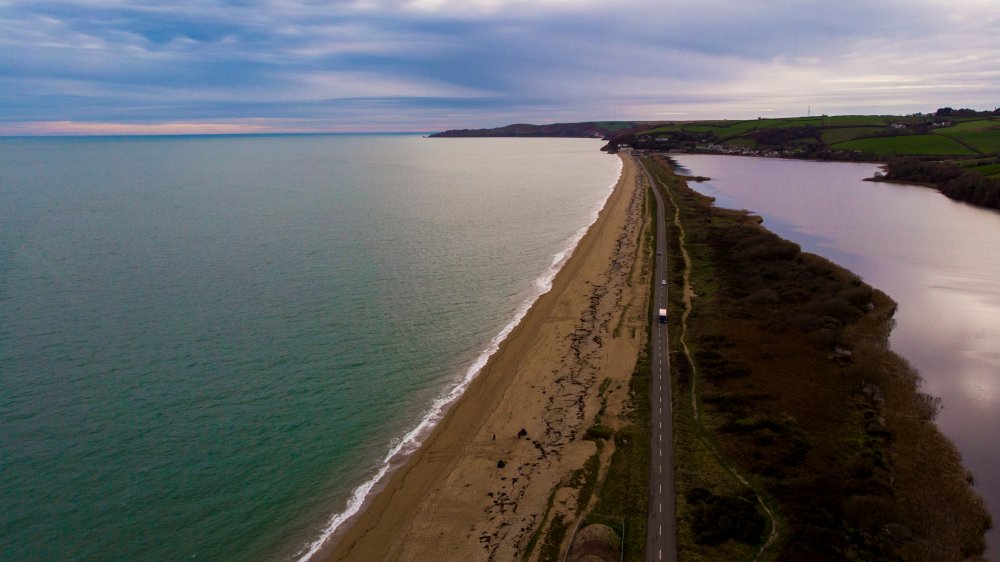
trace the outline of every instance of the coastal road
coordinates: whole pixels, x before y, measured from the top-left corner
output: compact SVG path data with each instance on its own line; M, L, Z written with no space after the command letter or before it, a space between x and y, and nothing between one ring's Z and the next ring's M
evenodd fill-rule
M660 323L656 311L661 308L667 308L667 285L662 283L666 278L666 260L667 256L664 202L649 173L638 158L634 157L637 167L646 178L655 196L657 208L655 281L651 335L651 357L652 385L650 398L651 410L650 488L646 546L646 560L653 562L677 562L675 507L674 460L672 430L672 406L667 324Z

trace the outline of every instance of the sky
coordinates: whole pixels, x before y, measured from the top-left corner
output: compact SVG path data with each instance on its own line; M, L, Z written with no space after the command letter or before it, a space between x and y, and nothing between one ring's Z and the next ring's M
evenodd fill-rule
M0 135L429 131L534 123L610 120L680 120L837 114L912 114L945 106L990 109L1000 106L1000 10L997 0L69 0L0 0Z

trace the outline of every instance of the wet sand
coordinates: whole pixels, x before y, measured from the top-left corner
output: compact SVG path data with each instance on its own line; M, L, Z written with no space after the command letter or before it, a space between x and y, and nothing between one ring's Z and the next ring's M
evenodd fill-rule
M606 380L604 423L614 426L624 407L628 384L645 332L648 287L641 263L635 263L643 218L642 199L632 160L625 156L622 176L597 219L554 280L552 289L540 298L488 362L481 373L414 454L388 478L387 482L315 559L332 561L519 560L553 497L553 510L575 515L575 490L565 484L569 475L595 453L595 442L582 439L601 406L600 386ZM608 443L601 457L608 458L614 443Z

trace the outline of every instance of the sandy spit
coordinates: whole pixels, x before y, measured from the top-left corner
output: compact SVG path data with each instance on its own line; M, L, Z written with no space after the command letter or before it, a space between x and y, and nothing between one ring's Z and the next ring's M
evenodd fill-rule
M329 561L519 560L532 534L541 523L550 497L595 450L593 442L582 439L600 407L599 385L610 377L605 423L615 425L644 334L647 286L633 268L642 220L642 197L631 158L625 157L621 177L595 222L555 278L551 290L539 298L473 382L420 447L331 542L315 559ZM554 508L570 514L575 506L573 493L560 493Z

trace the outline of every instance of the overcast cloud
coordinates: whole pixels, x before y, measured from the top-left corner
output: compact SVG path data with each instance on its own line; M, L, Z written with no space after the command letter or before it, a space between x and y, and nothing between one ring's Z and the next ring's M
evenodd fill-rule
M433 131L449 128L604 119L747 118L776 115L924 112L946 105L991 109L1000 105L1000 12L994 0L888 0L844 1L620 0L616 2L581 0L176 0L167 4L134 0L0 0L0 134L79 132Z

